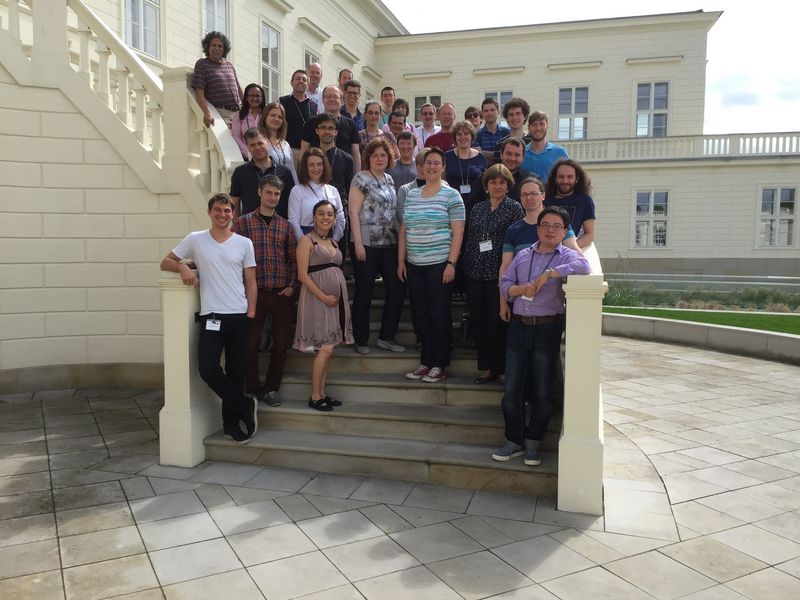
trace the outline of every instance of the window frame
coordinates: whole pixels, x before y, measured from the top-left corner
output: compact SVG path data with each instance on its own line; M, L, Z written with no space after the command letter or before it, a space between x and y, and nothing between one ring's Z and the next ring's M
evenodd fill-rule
M419 113L422 105L426 103L432 103L436 107L437 113L443 101L443 94L441 93L422 94L414 93L412 96L413 101L414 119L415 125L418 125L422 123ZM423 103L418 103L418 99L421 99L424 98ZM431 99L438 98L438 104Z
M671 80L658 80L657 81L641 82L636 82L633 96L634 112L633 135L637 138L659 138L668 137L670 120L669 116ZM640 87L649 85L648 102L648 108L640 108ZM663 97L665 107L658 107L658 98L662 97L656 95L656 86L666 86L666 93ZM646 118L647 133L640 133L640 121L641 117ZM663 124L655 125L657 117L663 117Z
M756 249L776 250L797 248L797 223L798 193L800 186L775 184L777 185L761 185L758 189L758 196L756 204L756 226L755 245ZM792 191L792 210L788 218L781 214L781 207L784 202L782 198L782 191ZM767 189L774 192L772 211L767 216L763 209L764 203L764 193ZM770 243L763 243L763 226L766 222L773 223L771 239ZM781 221L789 221L786 229L787 243L779 243Z
M203 0L202 13L203 33L204 35L212 31L218 31L230 38L229 30L230 18L230 7L229 0ZM220 18L216 11L221 4L224 8L224 27L219 27L218 22ZM207 22L210 11L214 14L214 26L209 28ZM209 3L213 5L209 10Z
M303 68L307 70L309 65L313 63L317 63L321 64L321 57L313 50L307 46L304 46L303 51ZM311 58L314 60L307 60Z
M635 189L633 196L633 212L631 236L631 250L661 250L670 248L670 229L669 225L670 209L670 200L671 190L667 188L652 188L648 189ZM662 215L655 212L657 194L664 194L664 203L665 209ZM639 214L640 195L647 194L648 209L646 214ZM646 224L646 239L644 243L639 243L637 239L639 224ZM663 243L657 243L657 230L656 225L664 223Z
M268 19L261 17L260 22L259 34L260 54L259 62L260 70L260 81L265 97L265 103L277 102L282 90L282 83L281 76L283 71L282 66L283 52L282 43L283 31ZM276 37L276 63L278 64L273 65L269 62L264 62L264 32L265 28L274 33ZM273 75L273 87L266 82L264 76L266 70Z
M555 138L560 141L583 141L589 139L588 134L589 103L590 89L590 85L574 85L570 86L558 86L556 93L556 134ZM562 91L570 90L570 111L566 113L561 113L561 99ZM575 109L578 103L577 96L577 90L586 90L586 110L582 112ZM575 135L576 126L577 120L581 120L583 135L579 137ZM562 120L567 121L567 137L562 136Z
M161 31L162 27L161 22L161 0L126 0L121 3L122 17L122 21L124 28L125 41L128 46L136 51L159 60L162 53L161 44L162 40ZM145 9L148 5L155 12L156 29L152 32L155 37L154 48L153 52L145 48L144 25ZM138 12L139 22L138 20L139 31L138 35L134 35L133 28L134 21L132 21L130 17L133 11L132 2L138 3L139 8Z

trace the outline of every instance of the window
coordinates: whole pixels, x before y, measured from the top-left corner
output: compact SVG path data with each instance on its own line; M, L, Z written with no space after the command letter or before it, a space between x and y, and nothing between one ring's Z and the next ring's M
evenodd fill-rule
M131 47L155 57L159 57L159 22L160 0L126 0L126 40Z
M264 90L266 102L277 101L280 94L280 84L279 80L280 74L279 58L280 54L280 33L265 23L261 22L261 61L262 79L261 83Z
M438 109L442 103L442 99L441 95L431 95L427 96L414 96L414 109L415 119L417 122L421 122L420 110L422 106L427 103L431 103Z
M574 88L560 88L558 99L558 140L581 140L587 138L588 113L588 87L576 87Z
M484 93L484 99L491 98L498 102L500 109L501 114L506 101L507 103L513 96L513 91L490 91Z
M227 0L204 0L204 21L205 33L212 31L217 31L227 35L227 24L228 20L227 11Z
M763 247L786 247L794 245L794 236L796 201L796 188L764 188L761 192L760 221L760 234L759 245Z
M634 243L634 247L666 247L667 242L668 191L641 191L636 193Z
M321 65L320 57L312 51L305 49L304 52L304 59L303 61L304 67L306 70L310 64L314 63L320 63Z
M636 112L636 137L665 137L667 133L668 82L646 83L637 85Z

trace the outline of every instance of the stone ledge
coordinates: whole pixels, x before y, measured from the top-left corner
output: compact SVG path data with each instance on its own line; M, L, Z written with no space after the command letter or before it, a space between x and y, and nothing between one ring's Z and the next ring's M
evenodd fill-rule
M800 365L800 336L775 332L652 317L603 313L603 335L625 337L699 347L711 350Z

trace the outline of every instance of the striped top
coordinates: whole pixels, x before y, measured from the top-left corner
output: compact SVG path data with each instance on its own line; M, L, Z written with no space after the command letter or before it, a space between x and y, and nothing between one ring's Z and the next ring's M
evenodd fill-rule
M196 62L191 83L191 88L203 88L205 97L208 102L216 107L226 106L231 107L238 107L241 100L239 96L238 82L233 64L226 60L218 63L204 57Z
M408 262L418 266L424 266L442 263L448 259L452 239L451 222L465 221L465 209L463 201L458 191L443 184L437 195L430 198L422 198L422 188L411 189L407 195L403 211L403 221L406 231Z

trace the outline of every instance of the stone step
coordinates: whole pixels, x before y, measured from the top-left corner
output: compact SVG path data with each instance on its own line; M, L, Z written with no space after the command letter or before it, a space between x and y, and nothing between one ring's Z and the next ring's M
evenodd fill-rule
M390 374L380 373L352 373L330 372L327 379L326 393L345 402L386 403L396 403L420 405L475 406L489 406L499 409L503 391L502 387L496 383L481 385L474 385L472 376L450 376L442 382L434 383L406 380L402 370ZM310 390L310 361L309 369L303 373L287 372L281 385L280 394L282 399L307 401Z
M308 406L307 399L286 399L280 407L268 407L262 404L259 411L259 427L265 429L306 431L459 443L467 440L475 444L499 447L505 443L503 416L499 406L434 406L414 404L348 402L330 412L315 411ZM551 421L548 433L543 441L543 449L556 449L561 425L561 416L557 415Z
M370 337L370 354L358 354L353 346L339 346L334 349L328 373L373 374L385 374L388 378L403 377L405 373L416 369L420 363L420 353L414 349L413 343L408 346L406 352L398 353L376 348L377 335ZM473 379L479 375L474 351L456 347L451 356L451 364L447 371L448 375L458 375ZM310 373L314 354L290 350L287 357L286 372ZM264 373L269 363L269 353L262 353L259 358L261 372Z
M208 459L243 463L304 469L325 472L354 474L443 485L453 487L503 492L513 492L546 496L554 496L557 486L557 455L547 451L542 452L543 463L536 467L525 466L520 458L503 463L490 459L495 447L486 445L428 441L288 430L260 429L247 445L234 444L219 432L205 438Z
M384 299L380 298L373 298L370 307L370 323L380 323L382 316L383 307L385 303ZM466 302L454 300L451 305L451 313L454 324L460 323L463 314L467 312ZM407 296L401 315L401 321L407 322L411 322L411 308Z

